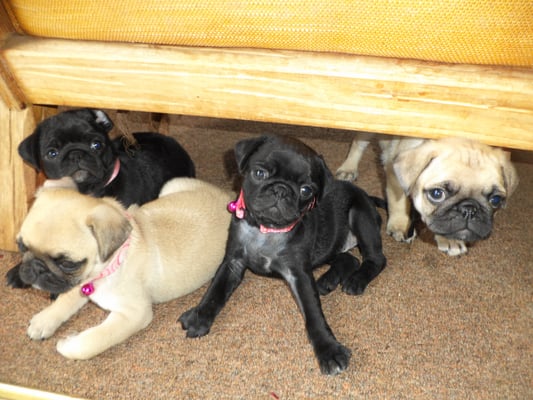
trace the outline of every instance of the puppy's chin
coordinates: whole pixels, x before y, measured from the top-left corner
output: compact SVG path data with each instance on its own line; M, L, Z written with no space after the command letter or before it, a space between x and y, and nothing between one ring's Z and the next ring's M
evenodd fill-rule
M301 209L291 200L285 198L281 199L270 199L259 196L246 204L251 214L257 223L269 228L283 228L294 223L295 221L299 219L308 207L306 206L302 209Z
M265 226L271 228L282 228L292 223L299 218L300 215L292 210L288 210L284 207L272 206L274 207L263 208L265 209L250 208L251 215L253 216L257 223Z
M55 294L60 294L68 291L76 285L72 285L67 282L62 280L58 277L52 273L40 275L37 280L32 286L41 290L49 292Z
M72 179L77 183L82 183L86 181L90 178L90 174L88 171L84 170L78 170L71 174Z
M467 228L461 229L462 230L454 231L446 230L446 227L440 226L436 224L431 224L427 226L434 233L444 237L448 239L460 240L466 242L473 242L485 239L491 234L489 229L487 234Z

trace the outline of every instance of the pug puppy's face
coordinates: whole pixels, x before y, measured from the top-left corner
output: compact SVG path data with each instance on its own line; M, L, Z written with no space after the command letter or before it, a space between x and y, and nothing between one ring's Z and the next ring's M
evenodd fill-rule
M40 192L23 223L16 240L23 257L19 270L21 280L26 284L57 294L67 291L93 275L95 265L104 261L116 250L129 234L131 227L119 208L104 203L103 205L93 198L79 193L74 189L56 188L43 188Z
M67 111L49 118L40 123L34 132L20 143L18 150L21 157L39 171L43 171L47 178L54 179L69 176L79 185L84 186L95 184L105 180L113 170L115 159L111 141L108 136L108 132L112 129L113 124L107 115L102 110L81 109Z
M320 199L327 179L327 169L322 159L311 149L299 142L283 137L261 137L239 142L235 148L236 158L240 172L244 179L242 186L248 214L259 224L269 228L279 229L288 226L296 220L309 208Z
M446 238L470 242L487 238L492 230L493 216L496 211L505 206L507 198L512 194L518 182L517 174L509 159L509 154L498 149L468 141L448 140L428 141L416 148L400 153L394 161L393 167L402 188L410 196L417 211L421 214L421 218L431 231Z

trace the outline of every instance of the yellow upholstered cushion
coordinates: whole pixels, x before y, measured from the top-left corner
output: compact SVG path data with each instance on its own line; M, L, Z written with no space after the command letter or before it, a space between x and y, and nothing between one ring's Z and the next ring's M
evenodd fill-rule
M533 0L254 0L28 0L4 0L12 17L23 33L47 37L194 46L241 47L338 52L366 55L458 63L533 66Z

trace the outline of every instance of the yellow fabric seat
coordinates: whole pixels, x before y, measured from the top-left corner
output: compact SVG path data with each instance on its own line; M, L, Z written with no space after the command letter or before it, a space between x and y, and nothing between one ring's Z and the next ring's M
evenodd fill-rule
M80 40L114 41L186 46L217 47L235 47L334 52L383 57L402 58L451 63L521 66L533 66L533 2L529 0L427 0L423 1L401 0L326 1L322 0L256 0L252 1L214 0L201 1L181 0L114 0L73 1L55 0L13 0L5 2L12 17L21 32L29 35Z

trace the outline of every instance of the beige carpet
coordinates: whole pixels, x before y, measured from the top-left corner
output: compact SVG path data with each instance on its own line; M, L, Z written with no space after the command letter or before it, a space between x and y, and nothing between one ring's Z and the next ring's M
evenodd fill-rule
M284 282L259 277L249 273L215 322L209 335L200 339L186 339L177 319L181 313L198 302L205 289L168 303L155 306L155 318L149 327L122 344L89 361L70 361L55 352L56 338L98 323L107 315L93 304L88 305L69 321L49 341L33 342L25 334L30 317L50 302L45 294L35 290L12 290L0 284L0 381L90 399L300 399L304 398L369 399L533 399L533 158L531 153L516 152L514 156L521 181L507 208L498 214L491 238L472 247L467 256L452 258L440 254L427 234L410 245L397 243L384 236L384 248L389 265L361 297L351 297L338 290L322 299L325 315L338 339L354 352L348 371L333 377L322 376L305 333L302 317ZM148 114L126 114L115 115L122 129L145 129L150 125L177 138L190 153L196 163L199 178L230 188L234 179L224 166L231 166L231 157L228 153L239 139L265 132L289 133L299 137L323 154L330 168L336 169L345 156L352 136L350 132L176 116L148 121ZM369 148L362 163L359 185L372 194L382 195L382 178L375 149ZM0 272L1 276L20 259L17 254L0 252Z

